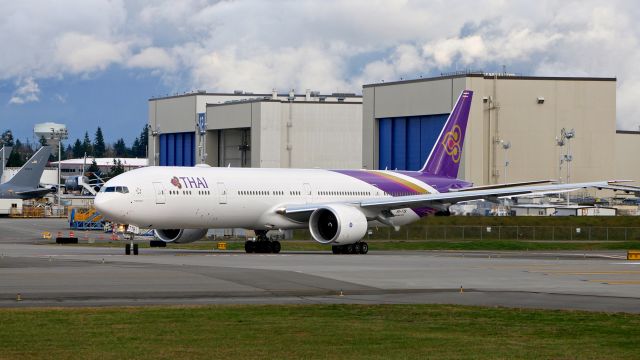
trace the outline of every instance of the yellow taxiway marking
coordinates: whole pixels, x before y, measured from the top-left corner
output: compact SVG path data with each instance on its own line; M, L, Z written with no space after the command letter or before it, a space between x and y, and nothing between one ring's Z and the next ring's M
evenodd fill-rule
M553 270L547 271L536 270L532 270L528 272L537 273L557 274L572 275L604 275L627 274L640 274L640 271L629 270L609 271L557 271Z
M640 285L640 280L606 280L595 279L591 280L587 280L590 282L604 283L614 285Z

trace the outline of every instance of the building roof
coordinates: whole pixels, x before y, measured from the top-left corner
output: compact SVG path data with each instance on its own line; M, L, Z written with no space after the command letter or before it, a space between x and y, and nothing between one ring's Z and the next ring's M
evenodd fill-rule
M363 88L383 86L411 83L461 78L472 77L488 79L492 79L496 78L500 80L548 80L585 81L617 81L617 78L613 77L560 77L538 76L526 76L514 74L500 73L468 72L461 72L463 73L445 74L439 76L405 80L367 84L363 85Z
M95 159L97 166L112 166L114 161L120 160L123 166L136 167L143 167L148 166L148 158L94 158L86 157L86 165L90 166ZM82 166L85 162L85 158L79 158L77 159L70 159L61 161L61 165L78 166ZM51 166L57 166L59 162L50 162Z
M193 92L187 93L153 97L148 100L150 101L161 100L175 98L194 96L204 96L239 97L244 96L258 98L272 97L273 93L259 93L245 92L231 93L213 92L199 91L197 92ZM323 94L317 93L312 97L335 97L356 98L360 98L363 96L353 93L341 93ZM277 93L277 97L285 98L290 95L287 93ZM303 93L301 94L293 94L297 98L305 98L307 94Z
M290 101L278 99L264 98L257 98L237 100L233 101L229 101L222 103L216 103L218 104L210 103L206 104L207 107L214 107L223 106L244 104L257 103L278 103L299 105L302 104L316 104L325 105L334 104L362 105L363 103L360 96L355 96L361 99L358 101L338 101L334 100L326 101Z

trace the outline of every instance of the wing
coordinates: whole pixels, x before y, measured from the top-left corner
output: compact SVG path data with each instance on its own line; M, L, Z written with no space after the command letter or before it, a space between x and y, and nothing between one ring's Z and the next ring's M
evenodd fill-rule
M380 214L391 210L403 208L414 208L429 207L439 209L444 209L453 204L465 201L484 199L494 201L498 199L524 195L553 194L588 188L606 189L617 190L616 182L599 181L594 182L525 186L479 190L470 190L441 193L395 197L388 197L362 200L354 202L344 202L358 207L371 219L380 219ZM322 207L323 203L307 204L286 206L276 211L296 221L307 221L311 213L317 209Z

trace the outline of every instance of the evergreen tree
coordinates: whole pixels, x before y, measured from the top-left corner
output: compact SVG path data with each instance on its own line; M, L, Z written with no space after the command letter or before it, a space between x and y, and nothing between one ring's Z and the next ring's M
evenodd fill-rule
M73 146L72 155L75 158L83 158L84 156L84 149L83 145L79 139L76 139L76 140Z
M41 146L45 146L47 145L47 141L45 137L42 135L39 140L39 142Z
M87 132L85 132L84 140L82 144L83 152L83 156L85 152L88 156L94 155L93 154L93 150L91 142Z
M144 158L147 157L147 151L149 135L149 125L145 124L139 138L139 151L137 155L136 156L140 158Z
M91 164L87 170L87 172L94 173L100 174L100 170L97 164L95 159L94 159Z
M131 153L133 157L141 157L139 156L140 152L140 143L139 138L136 137L132 145L131 152Z
M93 147L93 154L94 156L99 158L104 156L106 149L106 147L102 131L100 127L98 127L95 136Z
M19 139L13 144L14 148L7 161L7 167L21 167L26 161L26 159L24 155L23 156L24 147L20 141Z
M115 158L116 157L127 157L129 152L129 150L126 145L123 139L121 137L114 145Z
M112 178L123 173L124 173L124 168L119 158L118 160L114 159L113 161L113 165L110 169L110 170L107 177Z
M13 135L11 130L5 130L0 137L0 141L1 145L9 146L13 146L15 145Z
M68 144L62 154L63 160L67 160L72 158L73 156L73 150L70 144Z

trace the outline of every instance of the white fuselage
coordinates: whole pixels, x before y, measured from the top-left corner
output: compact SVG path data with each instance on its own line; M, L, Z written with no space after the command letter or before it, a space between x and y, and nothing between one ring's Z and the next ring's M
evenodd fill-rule
M133 170L109 180L95 199L95 205L107 219L121 223L137 225L141 227L160 229L230 228L234 227L259 230L303 228L309 226L304 222L296 222L277 212L279 208L296 204L354 202L364 199L389 197L393 195L386 193L375 186L353 177L329 170L309 169L214 168L196 166L192 167L150 167ZM403 225L419 219L418 215L410 209L394 210L393 225ZM416 179L406 176L405 180L432 193L437 192L434 188ZM376 223L370 217L370 224ZM392 173L397 177L402 175Z

